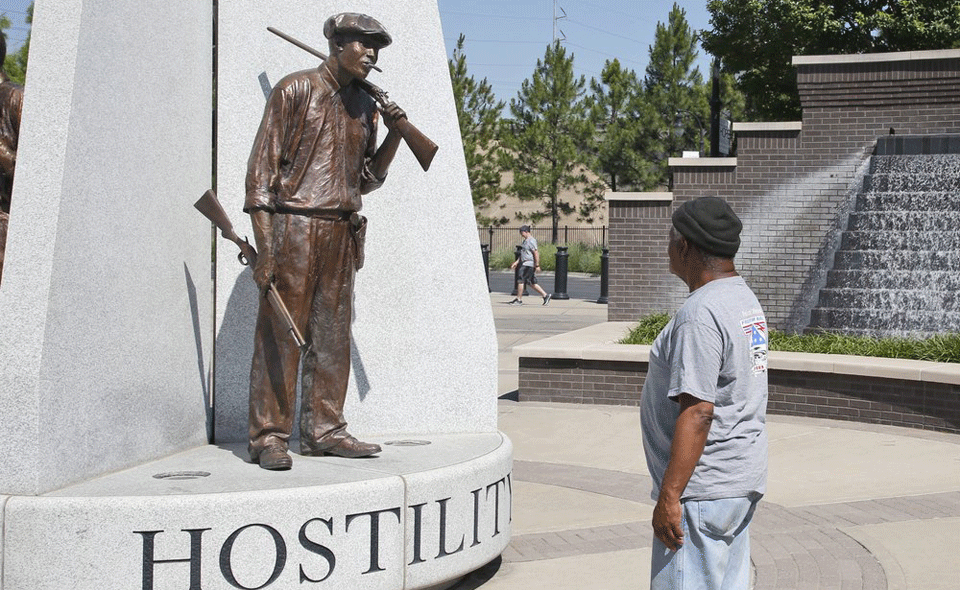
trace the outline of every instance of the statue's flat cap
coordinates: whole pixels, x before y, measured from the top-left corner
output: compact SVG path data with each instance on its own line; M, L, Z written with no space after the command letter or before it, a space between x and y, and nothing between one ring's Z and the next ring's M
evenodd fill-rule
M708 253L729 258L735 257L740 245L741 221L726 201L716 196L705 196L684 203L673 212L672 219L673 225L680 234Z
M325 38L330 39L339 34L352 34L372 37L381 48L392 44L392 39L381 23L372 17L364 14L345 12L329 17L325 22L323 31Z

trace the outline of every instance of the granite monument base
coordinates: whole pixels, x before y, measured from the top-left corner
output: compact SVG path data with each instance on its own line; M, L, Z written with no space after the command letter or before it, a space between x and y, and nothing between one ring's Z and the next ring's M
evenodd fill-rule
M37 496L0 496L4 504L3 587L41 590L68 588L217 589L248 589L309 587L337 589L443 589L500 555L511 537L512 445L500 432L457 435L418 435L373 439L384 447L380 456L363 460L293 455L293 470L271 473L247 462L245 444L203 446Z

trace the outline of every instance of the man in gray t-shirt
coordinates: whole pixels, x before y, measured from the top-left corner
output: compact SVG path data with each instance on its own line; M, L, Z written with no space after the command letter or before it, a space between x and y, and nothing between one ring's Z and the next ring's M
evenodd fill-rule
M540 265L538 245L536 239L531 235L530 226L524 224L520 229L520 233L523 238L518 259L509 267L516 270L517 281L516 290L516 298L509 303L513 305L522 305L522 299L525 286L529 285L540 294L543 299L543 305L547 305L551 298L538 283L536 277L536 272L540 270Z
M755 295L736 271L732 260L740 244L741 222L726 202L716 197L703 197L683 204L674 212L668 251L671 271L686 283L691 294L652 345L641 401L641 427L646 460L654 485L651 496L657 501L652 520L655 536L652 552L651 588L655 590L693 587L700 588L746 588L749 584L750 568L748 527L758 501L765 491L767 471L767 439L765 420L767 397L767 328L764 313Z

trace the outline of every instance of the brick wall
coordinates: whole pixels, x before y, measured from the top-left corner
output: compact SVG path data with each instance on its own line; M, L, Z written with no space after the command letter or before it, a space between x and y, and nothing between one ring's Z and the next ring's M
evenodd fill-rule
M678 204L705 194L715 194L729 200L744 222L743 242L736 264L764 305L770 326L782 330L801 331L806 325L851 206L877 138L890 133L918 135L960 133L960 50L862 56L795 57L803 114L802 125L735 126L738 147L735 165L715 166L710 159L683 160L671 167L673 200L639 204L610 197L610 280L608 320L629 321L654 312L674 312L686 294L686 288L666 270L666 241L670 213Z
M768 412L779 414L845 420L960 433L960 386L939 383L870 377L774 370L770 372Z
M518 390L520 401L533 401L637 406L647 370L647 362L630 362L572 359L553 359L520 357Z
M686 290L682 283L671 276L666 255L667 236L670 225L671 200L651 201L610 201L608 211L611 227L609 238L609 258L608 319L612 321L628 321L663 310L670 309ZM619 229L615 232L611 229L615 226Z
M822 418L898 426L955 433L960 433L960 385L896 379L786 370L771 368L769 374L769 392L768 413L775 414ZM647 362L636 362L520 357L519 400L524 401L558 402L638 406L647 368Z

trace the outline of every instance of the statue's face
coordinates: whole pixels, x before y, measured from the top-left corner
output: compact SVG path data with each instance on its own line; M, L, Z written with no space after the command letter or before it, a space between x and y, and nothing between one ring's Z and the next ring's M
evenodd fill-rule
M337 56L341 71L348 73L353 77L363 79L368 75L372 65L378 62L379 47L370 36L345 35L339 45L341 48Z

